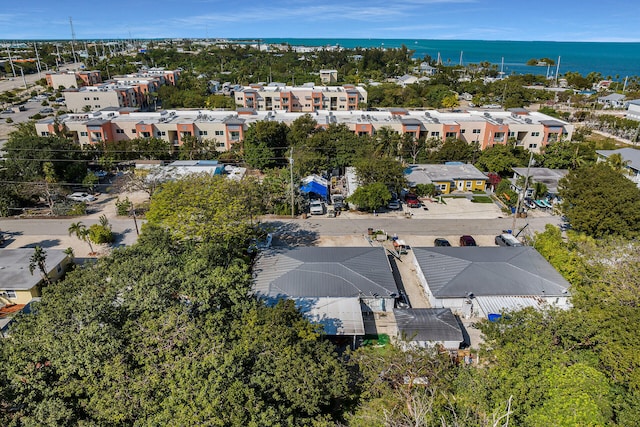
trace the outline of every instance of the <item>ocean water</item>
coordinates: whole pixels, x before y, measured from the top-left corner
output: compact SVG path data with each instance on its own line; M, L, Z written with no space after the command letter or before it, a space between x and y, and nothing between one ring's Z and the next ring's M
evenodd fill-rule
M624 80L625 77L640 76L640 43L586 42L511 41L454 40L386 39L307 39L285 38L268 38L261 41L267 43L287 43L291 45L318 46L333 46L338 45L346 48L371 47L400 48L403 44L409 49L415 51L414 57L419 58L429 55L435 60L439 53L443 64L459 65L462 52L462 65L476 64L485 61L495 64L507 74L556 74L556 67L527 66L526 62L532 58L539 59L543 57L553 59L557 64L559 56L559 75L569 72L577 72L583 75L593 72L600 72L604 78L610 76L616 80Z

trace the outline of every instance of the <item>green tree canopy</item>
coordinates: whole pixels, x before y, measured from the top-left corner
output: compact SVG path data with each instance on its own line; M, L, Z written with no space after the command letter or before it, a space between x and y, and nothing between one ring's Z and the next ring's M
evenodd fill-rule
M562 208L575 230L584 232L588 235L598 238L614 235L629 237L639 236L640 230L640 189L630 180L604 163L600 163L573 171L560 181L559 194L563 200Z

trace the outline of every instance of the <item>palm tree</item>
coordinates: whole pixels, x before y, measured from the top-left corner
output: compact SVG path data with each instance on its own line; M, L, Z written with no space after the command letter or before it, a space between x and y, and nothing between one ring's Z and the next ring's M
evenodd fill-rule
M29 270L32 276L36 268L40 271L44 282L48 285L51 283L48 274L46 266L46 252L39 246L35 246L33 255L30 257Z
M620 153L613 153L606 159L606 163L613 169L618 172L622 172L626 170L630 162L629 160L624 160Z
M74 235L80 240L87 242L90 248L90 254L94 254L94 251L88 236L89 232L86 226L79 221L71 224L68 229L69 236Z

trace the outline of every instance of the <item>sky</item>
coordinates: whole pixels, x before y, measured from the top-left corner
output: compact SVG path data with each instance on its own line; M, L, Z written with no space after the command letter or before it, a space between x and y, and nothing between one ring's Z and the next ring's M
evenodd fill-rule
M72 39L70 16L77 39L214 38L347 38L561 41L640 42L640 3L636 0L539 0L535 1L509 0L319 0L252 0L110 0L103 2L68 0L2 0L0 11L0 40Z

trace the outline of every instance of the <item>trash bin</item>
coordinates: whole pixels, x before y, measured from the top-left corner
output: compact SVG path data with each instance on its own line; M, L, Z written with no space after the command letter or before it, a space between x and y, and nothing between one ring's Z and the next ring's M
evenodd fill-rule
M368 228L368 235L373 235L373 233L374 229L372 228Z

